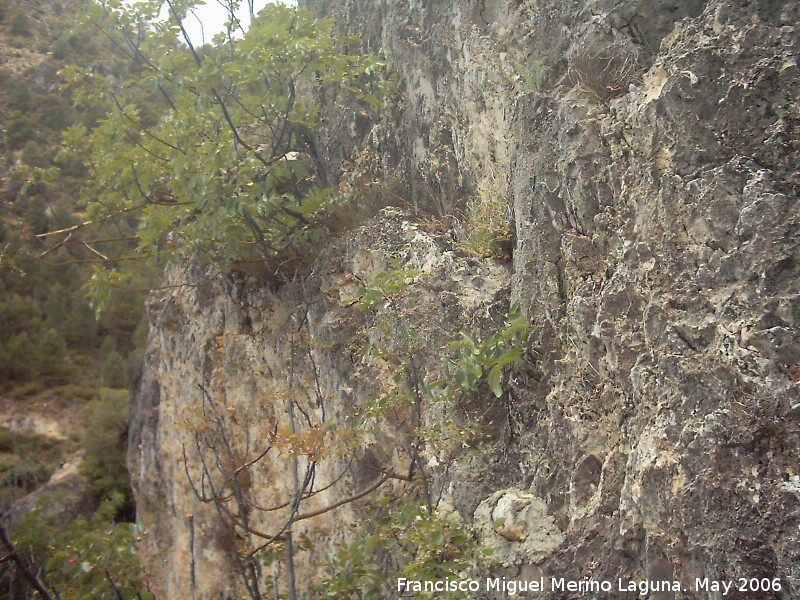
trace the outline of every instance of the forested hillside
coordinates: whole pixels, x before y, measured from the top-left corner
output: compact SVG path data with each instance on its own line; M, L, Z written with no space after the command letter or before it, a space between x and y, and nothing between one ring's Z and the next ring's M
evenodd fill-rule
M129 364L135 364L135 349L142 346L148 328L143 312L144 289L114 293L106 312L98 320L89 302L86 285L94 263L108 252L104 238L120 238L118 225L109 223L85 233L75 228L88 220L84 190L90 175L85 164L64 154L61 141L65 130L79 122L91 127L103 114L75 107L60 71L70 65L102 65L111 71L124 65L111 61L102 38L78 28L89 2L67 0L54 2L5 0L0 6L0 236L0 456L0 520L25 563L63 597L99 597L113 593L106 566L123 591L140 587L130 524L135 515L126 466ZM19 564L6 560L0 567L0 598L28 598L33 589ZM135 274L140 283L148 277L144 267ZM117 548L102 541L109 534L118 542Z
M2 83L4 90L0 112L3 130L1 203L3 268L0 275L2 285L0 375L8 382L51 385L95 381L101 373L103 361L109 362L108 373L126 370L120 358L132 349L132 336L142 318L142 294L119 294L110 312L101 321L95 321L83 287L93 262L109 250L96 239L119 236L113 227L99 228L88 235L77 232L69 239L52 233L74 227L87 219L85 197L81 189L87 180L86 166L60 154L63 131L77 122L90 123L100 115L74 109L70 94L63 91L60 70L70 64L97 61L107 50L93 37L74 31L84 2L7 2L2 25ZM124 373L113 385L126 384Z

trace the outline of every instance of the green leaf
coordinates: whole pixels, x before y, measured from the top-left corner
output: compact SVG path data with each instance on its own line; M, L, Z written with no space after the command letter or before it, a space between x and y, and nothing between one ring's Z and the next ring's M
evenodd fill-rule
M518 362L522 359L524 352L522 348L517 347L513 347L507 351L497 359L495 363L495 367L502 368L508 365L513 364Z
M498 398L502 396L501 378L502 374L502 368L498 366L494 366L490 371L487 378L487 381L490 389L494 394Z

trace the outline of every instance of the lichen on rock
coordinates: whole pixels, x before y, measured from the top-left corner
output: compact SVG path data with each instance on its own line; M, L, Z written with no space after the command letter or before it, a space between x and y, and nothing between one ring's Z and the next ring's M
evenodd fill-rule
M503 489L496 492L480 503L474 514L474 519L482 544L491 551L491 557L505 567L516 566L523 564L539 564L554 552L565 539L552 517L547 514L547 506L543 501L532 494L516 489Z

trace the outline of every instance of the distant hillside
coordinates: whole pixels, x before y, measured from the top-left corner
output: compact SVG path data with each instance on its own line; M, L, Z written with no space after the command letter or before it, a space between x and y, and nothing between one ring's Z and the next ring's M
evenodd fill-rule
M76 198L87 174L84 165L58 157L63 130L78 122L90 122L98 116L74 111L70 97L61 90L59 72L65 65L90 62L103 54L102 39L74 32L87 2L82 0L47 2L30 1L0 3L0 84L5 92L0 97L0 312L0 386L13 387L21 383L50 385L97 379L102 362L116 351L115 361L132 348L131 337L142 318L142 294L120 294L103 321L97 322L86 300L83 285L91 269L85 262L92 255L77 234L70 239L48 233L78 225L86 219L85 209Z
M91 273L90 254L82 236L52 233L83 223L88 217L79 199L88 174L83 164L60 157L62 133L75 123L95 121L99 116L74 110L71 97L62 90L59 72L65 65L105 61L101 37L76 32L88 0L0 0L0 261L0 527L7 531L23 561L65 597L114 598L118 586L127 599L138 586L133 528L134 511L125 459L127 440L128 356L136 346L134 333L146 334L142 292L115 294L105 316L98 321L88 303L84 285ZM31 583L15 559L0 563L0 600L32 597ZM7 548L0 548L0 555L8 556Z

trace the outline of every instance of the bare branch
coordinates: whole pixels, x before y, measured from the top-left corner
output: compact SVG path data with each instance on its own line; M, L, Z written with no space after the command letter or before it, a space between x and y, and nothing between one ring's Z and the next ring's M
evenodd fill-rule
M23 575L44 600L52 600L52 597L42 582L37 576L28 562L16 550L8 535L4 527L0 522L0 541L9 553L4 560L13 560Z
M373 484L362 491L318 510L299 514L294 518L294 522L309 519L331 511L342 506L356 501L368 495L380 487L389 480L393 478L391 475L384 475Z
M54 235L65 233L70 233L89 225L93 222L91 219L80 224L54 231L47 232L40 234L35 235L36 238L43 238Z

